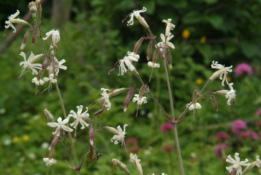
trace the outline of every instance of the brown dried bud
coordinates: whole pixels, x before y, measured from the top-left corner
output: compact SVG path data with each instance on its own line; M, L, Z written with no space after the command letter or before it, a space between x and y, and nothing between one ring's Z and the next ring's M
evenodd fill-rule
M125 99L124 106L124 111L125 113L131 100L132 96L134 92L134 88L131 88L130 86L129 91Z
M156 63L158 58L159 52L159 48L156 48L154 51L152 61L154 63Z
M136 54L141 46L145 38L143 37L141 37L136 43L134 47L133 52Z
M150 41L147 48L147 60L149 61L151 57L152 52L152 48L153 42L151 39Z
M25 48L27 41L31 31L30 27L26 32L24 36L24 38L22 44L20 48L22 50Z
M171 54L169 49L167 49L167 60L169 69L172 69L172 59Z
M209 96L211 97L212 106L214 107L215 111L218 111L218 105L216 99L214 95Z

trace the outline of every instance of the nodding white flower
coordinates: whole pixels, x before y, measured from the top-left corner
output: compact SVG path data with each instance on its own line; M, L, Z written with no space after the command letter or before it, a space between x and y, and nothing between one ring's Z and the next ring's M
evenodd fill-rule
M134 10L133 13L130 14L129 17L130 15L130 20L127 22L127 26L129 26L134 24L134 17L138 18L136 19L142 24L140 25L144 26L147 30L149 27L147 23L143 17L139 15L141 14L139 13L143 13L147 11L145 10L147 10L144 6L142 10Z
M125 128L129 125L125 124L124 125L124 129L123 131L120 125L118 127L117 125L117 130L118 134L113 136L111 140L111 142L114 142L114 144L118 144L120 141L123 145L124 143L124 138L126 134L127 134L125 130L127 129Z
M125 64L131 72L132 71L136 70L134 66L132 65L132 61L138 62L138 61L140 57L139 55L134 53L135 52L127 52L127 56L126 56L122 59L120 61L119 75L125 75L123 74L127 72L127 67L126 69Z
M50 166L56 163L57 161L55 159L51 158L43 158L44 163L45 161L46 166Z
M175 25L171 23L172 19L167 19L169 20L164 20L161 22L166 23L166 27L165 36L169 36L170 35L170 31L174 29L175 27Z
M51 83L57 83L57 80L54 76L54 74L49 74L49 78L45 77L43 79L44 82L48 82L49 81Z
M34 55L32 51L29 57L27 61L26 59L26 56L24 52L21 52L20 54L24 59L24 61L20 62L20 66L24 67L22 68L24 69L28 69L32 70L32 74L34 75L38 74L38 71L35 69L41 69L42 67L43 66L39 63L32 63L34 62L41 58L41 57L45 55L43 54Z
M260 170L261 168L261 162L258 155L256 157L256 161L253 163L255 167L256 165Z
M133 98L133 102L137 102L138 105L146 104L147 102L147 98L145 97L140 96L139 94L135 94Z
M209 79L210 80L212 80L219 76L220 80L222 80L222 86L224 86L224 82L226 81L228 85L227 76L228 72L232 72L232 67L234 66L226 67L223 65L217 63L219 62L215 61L212 61L212 63L211 68L213 69L217 69L219 70L215 72Z
M60 116L57 120L57 122L50 122L46 124L51 127L56 127L56 131L51 133L53 133L53 135L57 136L61 135L60 134L61 129L68 132L72 132L74 130L69 127L65 125L69 122L69 118L67 118L63 120L62 119Z
M67 60L63 59L61 61L57 61L59 60L55 57L54 59L55 61L55 66L54 67L56 76L58 76L59 72L60 69L65 70L67 70L67 66L63 65L66 61ZM47 70L50 70L50 66L53 66L51 65L47 67Z
M234 159L229 155L226 160L226 162L233 164L232 166L228 167L225 168L227 169L229 173L236 172L236 175L242 175L242 167L240 166L248 166L251 164L246 162L248 162L248 159L247 159L244 161L240 161L239 154L240 153L235 153L235 159Z
M36 78L35 76L32 80L32 84L33 82L36 86L43 85L45 82L41 79L38 80L37 76Z
M173 43L169 42L169 41L175 36L171 34L167 36L167 40L165 40L165 38L164 34L162 34L160 35L162 42L159 42L157 45L158 48L159 46L161 53L164 49L164 47L169 47L173 49L175 49L175 47Z
M193 104L190 103L186 105L189 106L189 110L193 111L192 110L197 110L197 109L201 109L201 104L196 102L196 103L193 103ZM190 104L191 104L191 105ZM190 105L190 106L189 105Z
M155 63L150 61L147 63L149 67L154 68L160 68L160 64L159 63Z
M102 88L100 89L104 92L101 93L102 97L102 99L101 99L104 103L105 105L105 107L108 111L111 107L111 103L109 99L109 94L106 92L110 90L108 89Z
M222 95L226 95L224 96L228 99L227 102L228 105L231 105L231 100L236 98L236 91L233 87L233 83L229 83L228 85L229 85L230 90L220 90L213 93L215 94Z
M59 42L60 38L60 34L59 30L56 30L52 29L52 30L46 33L46 37L42 39L45 40L46 40L51 36L52 41L52 45L55 47L56 47L58 42Z
M143 175L143 172L142 167L140 163L141 160L139 159L138 158L136 154L134 154L130 153L130 162L134 164L134 166L135 164L140 174L141 175Z
M14 23L29 25L30 25L29 23L25 21L18 18L19 19L15 19L20 13L18 9L16 12L16 13L9 16L7 21L5 21L5 28L9 28L10 27L14 30L13 33L17 32L16 31L16 29L13 24Z
M88 108L86 106L86 111L82 112L83 108L83 105L78 106L76 107L77 109L77 114L75 111L71 110L69 116L68 114L68 118L72 117L76 120L74 122L69 125L76 129L78 125L79 122L81 125L81 129L84 129L86 125L87 128L90 125L88 124L83 120L85 120L89 118Z

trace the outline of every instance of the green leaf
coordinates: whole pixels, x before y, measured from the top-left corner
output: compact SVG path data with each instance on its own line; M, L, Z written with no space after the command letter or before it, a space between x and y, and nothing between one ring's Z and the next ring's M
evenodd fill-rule
M202 18L199 14L199 13L195 11L192 11L188 13L183 17L183 22L186 24L194 24L200 22Z
M223 18L221 16L215 15L210 15L212 16L208 16L204 19L211 24L215 29L224 29Z
M254 56L258 56L257 55L261 56L260 47L259 49L258 45L247 41L243 41L241 42L240 43L240 47L241 47L243 52L246 57L250 58Z
M212 55L212 50L210 45L197 45L196 47L198 51L202 54L204 58L210 58Z

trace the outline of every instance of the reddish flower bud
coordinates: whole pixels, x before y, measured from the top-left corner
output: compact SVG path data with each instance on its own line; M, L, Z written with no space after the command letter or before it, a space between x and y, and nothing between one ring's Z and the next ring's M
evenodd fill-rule
M153 40L150 40L150 41L147 48L147 60L149 61L151 57L152 53L152 50Z
M130 86L129 91L125 99L124 106L124 111L125 113L127 109L133 95L135 88L131 87Z
M170 49L167 49L167 60L169 69L172 69L172 59L170 51Z
M143 42L145 38L143 37L141 37L136 43L134 47L134 48L133 52L136 53L137 53Z
M22 50L25 48L27 41L31 31L31 28L29 28L26 32L24 36L24 38L22 44L20 48Z

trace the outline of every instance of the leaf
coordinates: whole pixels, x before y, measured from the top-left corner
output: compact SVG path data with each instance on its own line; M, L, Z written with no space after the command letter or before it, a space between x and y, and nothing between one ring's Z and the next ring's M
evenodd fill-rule
M199 14L199 13L195 11L192 11L188 13L183 17L183 22L186 24L194 24L199 22L203 19L202 18Z
M261 56L261 53L259 48L258 45L247 41L243 41L241 42L240 43L240 47L241 47L243 52L246 57L250 58L254 56Z
M210 45L197 45L196 47L199 52L205 57L203 58L210 58L212 55L212 50Z
M215 29L223 29L225 28L223 22L223 18L221 16L215 15L209 15L211 16L206 16L205 20L211 24Z

